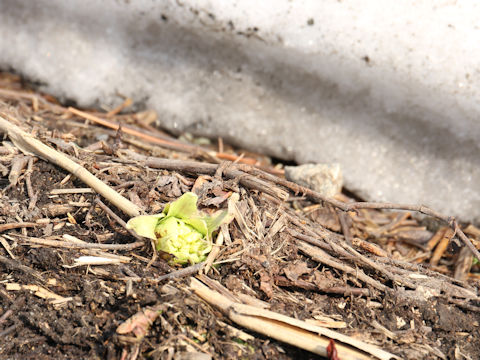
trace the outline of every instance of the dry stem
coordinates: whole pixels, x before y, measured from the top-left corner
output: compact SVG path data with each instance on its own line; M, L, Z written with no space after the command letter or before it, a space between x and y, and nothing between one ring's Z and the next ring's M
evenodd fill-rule
M6 133L19 149L26 154L30 155L34 154L55 164L65 169L77 177L107 199L125 213L132 217L137 216L141 214L141 209L136 205L127 199L123 197L110 187L104 183L80 165L76 163L65 155L49 147L7 120L0 116L0 131Z

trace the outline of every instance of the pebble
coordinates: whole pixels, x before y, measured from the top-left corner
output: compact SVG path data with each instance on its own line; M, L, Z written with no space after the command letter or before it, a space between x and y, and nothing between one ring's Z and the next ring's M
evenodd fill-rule
M339 164L303 164L305 165L293 166L285 166L285 176L288 180L318 192L327 197L332 197L341 192L343 184L343 175Z

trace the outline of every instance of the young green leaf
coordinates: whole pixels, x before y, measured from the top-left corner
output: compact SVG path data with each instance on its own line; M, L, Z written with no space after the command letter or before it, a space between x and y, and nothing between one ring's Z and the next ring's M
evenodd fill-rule
M137 217L130 219L127 224L127 229L131 229L135 231L138 235L154 240L158 239L155 234L155 229L160 219L165 216L162 212L161 214L151 215L141 215Z
M205 260L206 257L212 248L212 234L219 228L221 224L231 221L233 217L229 215L227 211L218 211L214 215L210 215L200 212L197 207L197 195L190 192L183 195L175 201L166 205L162 213L154 215L143 215L130 219L127 224L127 228L132 229L138 234L154 240L156 249L170 254L174 256L173 262L181 264L185 264L189 263L194 264Z

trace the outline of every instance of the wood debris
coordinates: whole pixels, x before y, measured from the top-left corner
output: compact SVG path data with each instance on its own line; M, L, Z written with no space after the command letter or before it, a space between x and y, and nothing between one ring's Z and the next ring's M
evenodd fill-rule
M0 266L2 270L0 278L0 333L7 341L0 351L0 357L20 353L28 358L33 348L46 350L50 356L85 358L168 358L187 353L213 358L313 358L315 353L333 359L411 359L480 358L478 343L480 339L480 265L477 260L480 244L480 230L473 224L462 226L454 219L422 206L357 202L340 193L334 199L285 180L281 164L272 166L271 159L231 148L220 139L204 146L184 142L153 127L157 115L149 111L129 114L130 100L123 98L118 105L105 113L60 106L50 97L24 90L18 78L0 74L0 87L0 120L0 129L5 135L0 145ZM168 266L168 254L154 252L149 242L126 230L125 223L132 215L160 213L167 204L190 190L197 194L203 211L231 208L235 221L220 229L208 261L183 268Z

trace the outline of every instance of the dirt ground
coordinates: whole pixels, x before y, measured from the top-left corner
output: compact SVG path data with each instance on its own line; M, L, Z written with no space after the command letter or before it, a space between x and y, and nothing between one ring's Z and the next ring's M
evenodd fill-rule
M377 347L404 359L480 359L480 270L469 251L454 236L448 225L437 219L399 210L386 211L370 208L342 212L334 201L353 204L354 200L340 193L332 203L319 201L315 195L282 180L282 164L273 165L267 156L237 152L221 142L211 142L186 136L190 143L183 142L151 127L156 114L148 111L126 115L91 111L87 114L125 125L118 131L104 128L58 104L50 97L27 91L19 78L3 73L0 77L0 116L81 165L99 179L147 213L159 213L167 203L190 191L198 194L200 207L206 210L226 209L233 193L239 195L234 221L222 229L224 241L208 274L197 276L200 267L170 266L165 254L155 258L150 241L135 239L115 217L128 221L129 217L66 170L40 157L24 154L9 136L4 136L0 145L0 359L232 359L316 359L318 355L242 326L192 290L192 276L243 303L327 328ZM153 314L141 331L118 331L122 324L147 314L149 308ZM113 263L105 265L80 265L77 259L83 256L109 258ZM480 232L473 224L464 224L463 229L478 249ZM156 143L126 130L132 128L157 139Z

